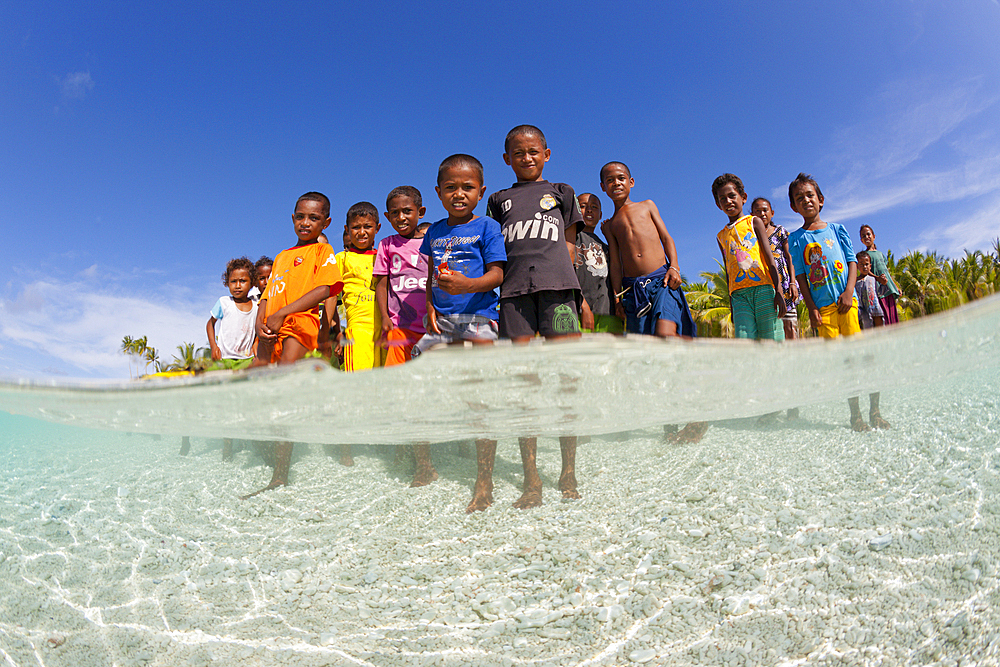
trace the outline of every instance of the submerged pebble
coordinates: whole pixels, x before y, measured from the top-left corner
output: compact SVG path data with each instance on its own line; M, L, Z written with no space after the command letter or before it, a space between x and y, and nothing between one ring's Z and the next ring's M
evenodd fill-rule
M44 664L105 665L373 664L386 667L446 664L556 665L591 660L593 665L959 664L990 663L1000 621L997 593L1000 516L996 410L974 402L1000 393L990 379L946 413L886 391L881 401L887 418L935 424L936 431L896 430L859 436L842 427L844 405L802 407L809 426L757 430L752 420L715 424L697 446L663 446L661 428L631 434L624 443L597 437L577 454L581 501L563 502L548 480L559 480L559 444L554 438L540 438L538 460L545 486L542 507L520 512L509 506L520 494L516 439L500 440L493 508L466 516L472 461L456 456L450 444L433 446L439 479L427 488L409 489L390 453L359 446L350 470L316 446L297 446L290 487L245 501L235 500L271 474L249 450L238 451L235 463L222 464L212 447L193 447L205 455L177 457L174 445L111 439L83 456L70 447L38 455L0 459L0 597L10 618L5 648L14 664Z

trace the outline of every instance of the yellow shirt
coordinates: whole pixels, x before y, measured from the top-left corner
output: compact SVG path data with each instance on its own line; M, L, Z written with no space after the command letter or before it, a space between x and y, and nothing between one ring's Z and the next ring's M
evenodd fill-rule
M382 366L383 349L377 344L381 333L381 320L375 299L375 293L373 285L373 273L375 254L375 249L368 251L345 250L336 255L337 264L344 281L344 288L342 298L346 314L345 336L353 343L344 350L344 370L353 371Z
M725 257L730 293L748 287L773 284L767 265L762 259L760 246L752 224L753 216L747 215L738 219L732 226L728 225L721 230L717 236ZM769 245L765 251L770 252Z

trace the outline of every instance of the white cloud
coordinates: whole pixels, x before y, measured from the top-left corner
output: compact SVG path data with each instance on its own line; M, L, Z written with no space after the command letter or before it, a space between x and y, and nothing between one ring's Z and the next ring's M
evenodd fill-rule
M119 352L122 338L126 335L136 337L147 336L150 344L158 349L162 361L169 362L182 342L193 342L200 347L206 344L205 326L211 306L209 294L185 298L191 291L157 281L134 281L124 289L104 275L103 280L82 282L70 280L62 282L54 279L36 280L18 287L16 297L0 300L0 336L6 344L0 351L0 366L19 372L36 369L46 374L44 367L68 369L70 376L83 374L99 377L129 377L128 358ZM89 278L98 274L94 266L85 272Z
M1000 97L982 77L946 86L933 82L900 82L885 92L876 102L871 121L846 128L835 141L838 151L834 160L844 172L841 181L823 189L837 193L836 204L824 209L824 216L841 222L904 206L964 200L1000 191L1000 157L996 152L997 136L994 121Z
M73 72L58 80L64 98L69 99L83 99L89 91L93 89L95 84L91 77L89 72Z
M1000 216L996 215L1000 207L1000 193L995 196L987 198L983 205L969 215L925 230L918 235L918 245L915 249L923 251L937 251L948 257L961 257L965 251L982 250L988 251L992 250L994 240L1000 238Z

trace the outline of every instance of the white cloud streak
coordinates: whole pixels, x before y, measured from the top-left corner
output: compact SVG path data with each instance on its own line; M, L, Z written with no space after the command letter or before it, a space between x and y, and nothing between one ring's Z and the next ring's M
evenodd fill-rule
M67 99L82 99L93 89L95 84L91 77L89 72L74 72L66 75L58 80L63 97Z
M949 222L925 230L919 234L916 250L941 252L948 257L959 257L967 250L989 250L1000 236L1000 193L988 198L977 210L957 221Z
M883 212L943 203L956 204L948 220L922 231L914 230L914 237L921 244L940 243L935 249L953 257L965 249L986 248L997 234L996 202L1000 195L1000 131L1000 96L993 81L980 77L944 84L938 81L901 81L887 88L863 115L871 119L845 128L834 138L833 173L841 172L841 180L822 184L828 199L823 218L843 223ZM785 197L787 186L774 192ZM990 202L981 208L979 198Z
M205 303L212 296L190 299L181 297L187 290L160 283L148 291L136 281L127 292L117 291L114 286L97 288L89 281L44 279L17 286L14 298L0 300L0 338L6 343L0 350L0 367L23 369L23 357L31 356L50 360L47 367L63 367L69 375L124 378L129 376L129 359L118 351L125 334L135 337L148 336L149 343L158 349L162 361L169 362L182 342L195 342L199 347L206 344L205 326L212 303ZM96 270L92 267L84 273L92 276Z

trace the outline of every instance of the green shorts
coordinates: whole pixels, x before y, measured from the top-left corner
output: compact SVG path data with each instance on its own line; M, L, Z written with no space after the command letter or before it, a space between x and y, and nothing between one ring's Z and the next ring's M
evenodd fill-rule
M205 369L211 371L218 370L239 370L247 368L253 362L253 358L248 358L246 359L223 359L216 361L210 366Z
M616 316L612 315L594 315L594 326L593 330L581 329L584 333L596 333L603 332L615 334L624 334L624 324L622 320Z

